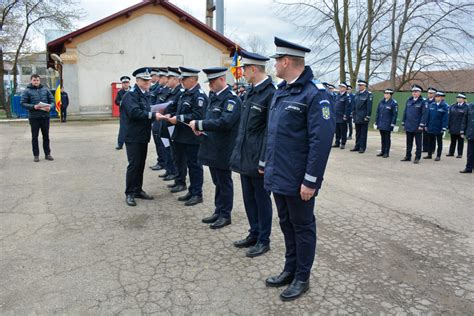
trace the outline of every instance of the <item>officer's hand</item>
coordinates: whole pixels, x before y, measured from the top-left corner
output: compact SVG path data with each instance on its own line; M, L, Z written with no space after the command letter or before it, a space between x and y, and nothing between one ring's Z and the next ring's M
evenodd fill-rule
M258 169L258 173L261 175L264 175L264 170L262 169Z
M463 138L464 138L464 134L460 134L460 137Z
M189 125L191 128L195 133L196 135L196 124L195 120L191 120L193 121L190 121Z
M346 121L347 119L347 117L345 116L343 116L343 120Z
M369 121L369 118L367 117L364 118L365 121Z
M155 117L156 121L157 121L161 120L165 118L162 114L157 112L156 115L156 119Z
M302 183L300 191L300 195L302 200L306 201L310 200L314 195L315 197L316 190L308 187L303 184Z
M170 117L168 120L171 124L176 125L177 123L177 119L175 115L174 117Z
M418 130L423 131L425 129L423 127L419 127Z
M169 114L168 114L164 115L165 120L166 119L168 119L172 116Z
M203 133L204 132L193 130L194 134L197 136L201 136Z

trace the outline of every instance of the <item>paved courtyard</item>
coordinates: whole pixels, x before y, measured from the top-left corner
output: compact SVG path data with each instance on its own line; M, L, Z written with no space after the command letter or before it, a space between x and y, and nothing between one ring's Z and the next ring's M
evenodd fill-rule
M349 141L348 149L332 151L322 190L317 200L318 249L311 280L311 290L296 302L281 302L278 297L282 289L266 288L263 279L282 270L284 247L275 208L274 215L271 251L262 257L251 259L245 257L245 251L233 247L232 242L246 235L247 225L238 176L234 174L236 192L232 225L216 231L210 230L200 219L213 211L213 187L207 169L205 174L204 203L193 207L185 207L169 192L157 173L146 167L144 189L155 197L154 201L137 200L138 207L126 207L124 200L125 152L114 150L118 125L115 121L105 122L72 122L61 125L53 122L51 131L53 163L43 160L34 164L31 153L29 124L23 123L0 123L0 315L63 314L74 315L203 314L276 315L329 314L391 314L474 315L474 176L458 174L465 164L465 159L448 158L443 155L441 162L423 161L419 165L399 162L404 154L404 135L394 135L391 157L387 159L375 157L379 144L379 135L371 131L368 152L361 154L348 152L354 141ZM150 144L147 166L154 163L154 146Z

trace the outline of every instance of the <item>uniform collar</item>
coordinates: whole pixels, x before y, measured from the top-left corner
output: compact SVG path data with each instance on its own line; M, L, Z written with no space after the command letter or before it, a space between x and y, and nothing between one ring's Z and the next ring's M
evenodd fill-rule
M312 70L309 66L305 66L305 68L301 75L293 82L292 83L288 83L285 81L281 82L278 86L279 89L291 88L301 86L303 86L314 78Z
M223 89L215 93L218 97L221 93L222 93L227 89L230 87L227 85L223 88Z
M268 77L264 80L260 82L254 86L252 86L250 90L247 92L250 94L255 92L259 92L265 89L267 86L272 84L272 80L270 76L266 76Z
M194 92L196 89L200 89L200 87L199 83L195 83L197 84L195 85L191 88L187 90L185 91L190 94Z

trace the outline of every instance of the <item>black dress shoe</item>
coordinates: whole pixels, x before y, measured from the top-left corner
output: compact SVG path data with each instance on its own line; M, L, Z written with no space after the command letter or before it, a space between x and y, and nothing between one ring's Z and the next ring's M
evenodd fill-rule
M465 174L469 173L473 173L473 171L468 169L465 169L458 172Z
M159 163L155 164L154 166L150 166L150 169L154 171L156 171L164 169L163 165L162 167Z
M400 161L404 162L411 161L411 158L405 157Z
M178 196L178 201L183 201L181 202L187 201L192 197L191 193L188 192L186 195L179 197Z
M462 155L457 155L456 158L462 158Z
M219 217L219 215L215 213L214 214L208 217L203 218L202 221L203 223L210 224L215 222Z
M55 159L49 154L45 156L45 160L52 161Z
M432 156L430 155L423 157L423 159L432 159Z
M434 161L440 161L440 157L439 156L435 158Z
M202 196L192 196L191 198L187 200L184 204L186 206L193 206L195 205L203 202L203 200Z
M253 246L257 243L257 238L249 235L245 239L239 240L234 242L233 245L238 248L247 248Z
M34 156L34 162L39 162L40 160L39 161L39 156Z
M134 197L140 199L149 200L153 200L154 198L142 190L141 192L135 194Z
M384 154L383 157L384 158L388 158L390 156L388 154Z
M449 154L446 154L446 157L451 157L455 155L451 153L447 153Z
M357 148L353 148L349 151L353 152L357 152L360 150Z
M272 276L266 279L265 282L267 287L279 287L290 284L294 279L294 274L289 272L283 271L280 275Z
M167 187L169 188L173 188L177 186L177 183L172 183L174 184L168 184Z
M218 229L222 228L231 224L231 219L227 218L219 217L215 222L210 225L210 228L213 229Z
M365 152L365 150L361 149L357 152L361 154Z
M177 185L173 187L172 187L170 191L172 193L176 193L184 191L188 188L187 187L186 185Z
M158 176L161 178L164 178L168 176L170 174L167 172Z
M114 148L117 150L119 150L123 149L123 146L118 145Z
M340 148L342 150L346 149L345 148L345 145L341 145Z
M128 206L134 206L138 205L136 203L133 195L127 195L126 198L126 202Z
M415 159L414 162L414 164L419 164L420 160L421 159Z
M164 181L168 181L175 180L177 176L173 174L170 174L163 178Z
M302 281L294 279L292 283L280 294L280 298L284 301L290 301L298 298L303 294L309 289L309 280L307 281Z
M381 157L385 154L382 153L380 153L375 156Z
M262 255L270 250L270 246L267 244L257 243L256 245L248 249L248 250L246 253L246 257L250 257L251 258L256 257Z
M341 146L337 144L335 144L331 146L334 148L337 148Z

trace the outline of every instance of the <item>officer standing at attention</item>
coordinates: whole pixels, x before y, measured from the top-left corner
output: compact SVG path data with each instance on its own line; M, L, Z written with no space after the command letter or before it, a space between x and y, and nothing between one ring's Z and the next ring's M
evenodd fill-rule
M202 119L209 100L197 81L200 70L186 67L179 67L182 79L182 84L185 89L178 101L175 117L174 115L167 120L176 127L171 138L174 140L175 160L178 174L174 185L169 185L172 193L181 192L187 190L186 181L187 170L189 170L190 184L189 190L190 198L186 196L185 206L191 206L202 202L203 170L202 166L198 161L198 155L200 140L190 127L189 122Z
M404 110L402 122L406 133L406 156L400 161L411 161L413 143L413 139L415 139L416 146L416 150L414 163L418 164L421 158L422 146L422 132L425 126L425 115L427 107L425 100L421 96L422 88L416 84L411 87L412 95L406 102L406 106Z
M453 156L457 145L457 154L456 158L462 158L464 144L464 140L461 136L461 126L465 110L467 106L466 99L466 95L463 93L459 93L456 100L457 102L450 106L449 111L449 122L448 127L451 138L449 152L446 156L448 157Z
M335 99L335 114L336 126L335 143L332 147L343 149L345 149L347 138L347 122L350 118L351 103L351 99L350 95L346 91L348 85L344 82L339 83L339 92Z
M428 87L427 92L427 99L425 100L426 104L426 108L428 108L429 107L431 103L435 103L435 95L438 90L437 89L432 87ZM422 137L422 152L428 152L429 144L429 138L427 133L426 130L423 130Z
M154 72L157 74L158 80L153 87L150 96L150 102L152 106L158 103L163 103L163 101L168 95L170 90L167 86L168 79L167 74L167 68L159 67L161 68L154 68ZM162 123L161 121L153 122L152 128L153 138L155 145L157 156L157 163L149 167L154 171L156 171L164 169L166 164L165 157L166 156L165 147L161 139L160 135Z
M197 135L204 135L200 147L198 157L200 163L208 166L211 174L212 180L215 186L215 209L212 215L203 219L202 223L209 223L211 229L218 229L231 224L231 213L233 206L233 184L230 167L230 157L235 144L235 139L237 135L240 115L241 102L239 97L232 90L226 82L226 77L227 68L223 67L215 67L202 70L207 75L210 91L209 103L203 120L194 120L190 122L190 126ZM186 198L192 198L189 192Z
M334 111L331 95L322 85L313 83L313 74L311 68L305 65L304 55L311 50L309 49L275 37L276 53L272 58L276 59L275 67L277 76L283 79L273 97L268 124L264 176L265 188L273 193L285 242L286 252L284 269L280 274L266 279L266 286L275 287L290 284L280 295L281 299L286 301L298 298L309 289L310 272L315 257L316 241L316 224L313 212L315 199L321 186L334 135L335 127Z
M151 83L150 68L140 68L132 72L136 79L136 84L129 92L125 94L121 103L124 111L125 133L125 141L128 163L126 178L126 203L130 206L136 206L135 198L150 200L154 198L144 192L142 187L143 183L143 175L151 132L151 123L160 118L159 115L150 111L150 100L148 94Z
M434 161L440 161L440 159L443 147L443 133L447 130L449 122L449 108L448 104L444 100L445 95L442 91L437 91L435 98L435 103L431 103L428 108L426 112L426 118L425 120L426 124L425 128L428 134L429 144L429 148L428 155L423 159L431 159L435 144L437 141L437 155Z
M162 87L159 83L160 79L159 70L160 69L156 67L152 67L150 72L151 76L151 85L149 93L150 100L150 104L152 105L156 103L156 95Z
M381 152L376 156L380 156L384 158L388 158L391 145L391 133L396 124L398 112L398 106L397 101L393 100L393 95L394 91L391 89L386 89L384 92L384 99L380 101L377 109L376 122L377 129L379 129L381 137Z
M115 149L117 150L121 150L125 141L125 132L124 127L125 129L125 123L123 107L121 105L122 100L124 95L130 90L130 77L126 76L122 76L120 79L122 85L121 90L119 90L117 94L114 103L115 101L116 106L119 106L119 114L120 112L119 121L119 131L117 145Z
M461 125L461 137L467 139L468 144L467 145L467 161L466 166L464 170L460 171L460 173L472 173L474 166L474 103L471 103L466 106L463 118L463 121Z
M372 93L367 90L368 83L363 80L358 80L357 83L359 91L355 96L354 102L352 105L352 109L354 122L356 126L356 140L355 147L350 151L357 151L360 153L364 153L366 149L367 145L368 127L372 110L372 105L373 97Z
M170 117L175 115L178 101L181 95L184 90L180 83L180 72L178 68L169 67L167 72L168 78L167 86L170 90L163 102L171 102L165 110L164 112L166 119ZM164 138L168 139L170 143L168 147L165 146L164 154L165 168L166 172L159 176L165 181L170 181L175 179L177 173L174 161L173 147L174 147L168 127L171 125L167 120L161 120L161 127L160 138Z
M352 92L352 87L351 85L347 85L347 93L349 94L351 102L350 105L350 111L349 109L350 115L347 122L348 128L348 134L347 138L348 140L352 140L353 131L352 112L352 107L354 102L355 96Z
M250 228L248 236L241 240L234 242L234 246L238 248L249 248L246 253L246 257L256 257L262 255L270 250L270 238L272 222L272 205L270 194L264 187L263 171L259 173L259 167L264 168L266 140L266 131L270 106L275 90L272 80L265 72L266 64L269 58L253 53L242 51L241 53L244 70L243 75L251 85L244 99L241 112L240 124L236 141L231 158L231 169L240 175L244 204Z

